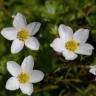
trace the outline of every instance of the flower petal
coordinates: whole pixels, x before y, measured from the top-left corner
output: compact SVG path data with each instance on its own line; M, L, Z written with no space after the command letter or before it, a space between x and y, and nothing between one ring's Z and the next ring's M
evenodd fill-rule
M89 30L88 29L84 29L82 28L78 30L74 33L74 39L75 39L80 43L85 43L87 40L89 36Z
M14 90L19 89L19 83L15 77L11 77L10 80L9 78L6 84L5 88L9 90Z
M57 38L54 40L53 41L50 45L54 50L58 52L62 52L64 48L64 46L63 41L59 38Z
M95 48L91 45L86 43L87 44L84 44L80 45L76 51L76 53L84 55L91 55L92 54L92 50Z
M65 41L72 38L73 34L73 30L69 27L65 25L61 24L58 29L60 37Z
M22 50L24 46L24 42L21 41L17 39L15 40L14 40L11 46L11 53L14 53L12 54L20 52Z
M21 66L22 70L29 72L31 71L31 73L34 65L34 61L32 56L31 55L26 57L25 57L23 61Z
M96 68L93 68L88 71L94 75L96 75Z
M30 82L33 83L40 82L44 77L44 73L38 70L33 70L31 76L30 74L31 79L30 77Z
M21 84L20 83L20 88L22 92L23 93L29 95L31 95L33 92L33 86L30 82L29 84L23 84L25 85Z
M27 47L33 50L38 50L40 45L39 41L34 37L30 37L29 39L25 41L25 43L26 47Z
M11 28L6 28L2 29L1 34L2 36L9 40L14 40L16 38L17 30L14 28L9 27Z
M89 66L91 70L92 69L95 68L96 70L96 65L92 65L94 66Z
M22 28L26 26L27 25L26 20L26 19L21 13L17 13L15 17L14 18L13 23L14 27L18 29L18 28Z
M7 64L7 69L10 74L14 76L17 76L21 69L20 65L13 61L8 61Z
M34 22L29 24L28 23L27 28L31 36L34 35L39 31L41 24L40 22Z
M66 50L64 51L63 52L63 56L64 56L66 60L73 60L77 58L78 56L78 55L72 52L70 52Z

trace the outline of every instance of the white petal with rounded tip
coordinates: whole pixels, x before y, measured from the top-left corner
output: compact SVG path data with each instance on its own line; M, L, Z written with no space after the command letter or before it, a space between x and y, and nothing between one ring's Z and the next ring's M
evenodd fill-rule
M20 52L23 48L24 46L24 42L17 39L13 41L11 47L11 53L16 53Z
M9 79L8 80L6 83L5 89L6 88L8 90L14 90L19 89L19 83L15 77L12 77Z
M21 13L17 13L15 17L14 18L13 23L14 27L18 29L18 28L22 28L26 26L27 25L26 20L26 19Z
M31 76L30 81L32 83L40 82L44 77L44 73L38 70L33 70L31 75L30 78Z
M40 22L34 22L29 24L28 23L27 28L31 36L34 35L39 31L41 24Z
M95 48L91 45L89 44L82 44L84 45L80 45L76 51L76 53L84 55L91 55L92 54L92 50Z
M26 47L27 47L33 50L38 50L40 46L40 44L38 40L36 39L38 38L32 37L31 37L25 41L25 43Z
M9 40L14 40L16 38L17 30L14 28L10 28L12 27L8 28L5 28L1 30L1 35L4 37Z
M82 28L80 29L75 32L73 38L74 36L75 40L79 41L77 42L80 43L85 43L87 40L89 36L89 30L88 29L84 29Z
M21 69L20 65L13 61L8 61L7 64L7 69L11 75L15 76L19 75L18 74L21 70Z
M53 41L50 45L54 50L58 52L62 52L64 48L64 46L63 41L59 38L54 39Z
M94 47L90 44L86 43L84 45L87 49L88 50L92 49L93 51Z
M29 84L23 84L25 85L21 84L20 83L20 88L23 93L29 95L31 95L33 92L33 86L30 82Z
M93 68L88 71L94 75L96 75L96 68Z
M21 66L22 70L29 72L31 71L31 73L34 65L34 61L32 56L31 55L26 57L25 57L23 61Z
M66 60L73 60L77 58L78 56L78 55L72 52L70 52L66 50L63 51L63 56L64 56Z
M83 50L81 49L76 52L76 53L84 55L88 55L88 56L92 55L92 50Z
M60 37L65 41L72 38L73 34L73 30L69 27L65 25L61 24L58 29Z

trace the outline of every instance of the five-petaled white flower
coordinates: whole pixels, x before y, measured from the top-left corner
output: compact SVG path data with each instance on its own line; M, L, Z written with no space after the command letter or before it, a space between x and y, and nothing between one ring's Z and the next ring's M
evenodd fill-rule
M96 75L96 65L92 65L94 66L90 66L89 72L93 74L94 75Z
M13 61L9 61L7 64L7 69L12 76L10 79L9 78L6 84L6 89L11 90L15 90L20 88L23 93L29 95L31 95L33 91L33 84L31 83L35 83L41 81L44 77L44 73L38 70L33 70L34 62L32 56L27 56L29 57L25 57L24 61L23 61L21 66L15 62Z
M2 29L1 33L5 38L9 40L13 40L13 42L11 48L11 53L17 53L21 51L23 48L25 43L25 46L33 50L38 50L40 45L37 39L34 37L32 36L35 35L38 31L39 29L41 24L38 22L34 22L27 25L26 19L21 13L17 13L17 14L18 15L14 16L13 25L15 27L11 27Z
M82 28L78 30L73 34L73 30L69 27L62 24L61 24L58 29L60 38L56 38L50 45L55 51L62 53L62 54L65 58L67 60L72 60L76 59L78 55L77 54L87 55L91 55L92 54L92 50L95 48L93 46L87 43L86 42L88 38L89 34L89 30L88 29L84 29Z

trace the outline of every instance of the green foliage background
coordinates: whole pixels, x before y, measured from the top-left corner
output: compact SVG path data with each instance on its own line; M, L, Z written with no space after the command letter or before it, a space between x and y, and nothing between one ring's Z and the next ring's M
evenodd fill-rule
M62 23L69 26L73 28L75 32L78 28L88 28L90 31L90 36L88 40L88 42L92 44L95 48L96 46L96 0L0 0L0 29L7 27L12 26L12 15L14 15L18 12L20 12L26 16L28 23L35 21L38 21L42 23L42 25L39 31L36 35L36 36L39 40L41 45L39 51L32 51L28 48L24 48L20 53L16 54L11 54L10 50L11 42L5 39L0 35L0 96L27 96L23 94L22 94L20 90L14 91L9 91L5 89L5 85L7 80L11 76L8 72L6 68L6 63L11 60L15 61L21 64L21 63L25 56L31 55L34 57L35 63L35 68L41 70L45 73L45 77L43 81L34 85L34 92L31 96L96 96L96 85L95 76L94 76L88 72L89 66L89 65L93 65L96 64L96 50L94 50L93 55L89 57L87 56L79 56L76 60L72 61L67 61L60 55L53 51L53 49L49 46L53 39L57 37L58 35L58 29L57 31L58 25Z

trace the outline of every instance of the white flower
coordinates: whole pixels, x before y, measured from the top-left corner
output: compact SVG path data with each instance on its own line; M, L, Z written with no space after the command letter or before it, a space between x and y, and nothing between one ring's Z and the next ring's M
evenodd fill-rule
M87 55L91 55L92 54L92 50L95 48L93 46L87 43L86 42L89 36L89 31L88 29L84 29L82 28L78 30L73 34L73 30L69 27L62 24L61 24L58 29L59 33L59 36L61 36L57 38L49 45L56 51L62 53L62 54L65 58L67 60L73 60L77 58L78 56L77 54Z
M96 65L92 65L94 66L90 66L89 72L93 74L94 75L96 75Z
M15 27L11 27L2 29L1 33L3 37L4 37L9 40L13 40L11 48L11 53L17 53L21 51L23 48L25 43L25 46L33 50L38 50L40 45L38 41L33 35L35 35L38 31L40 27L41 24L39 22L35 22L28 24L27 25L26 19L21 13L17 13L17 14L18 15L14 16L13 25Z
M10 79L9 78L6 84L6 89L11 90L15 90L20 88L23 93L29 95L31 95L33 91L33 84L31 83L35 83L41 81L44 77L44 73L38 70L33 70L34 62L32 56L27 56L29 57L25 57L25 59L23 61L21 66L15 62L13 61L9 61L7 64L7 69L12 76Z

